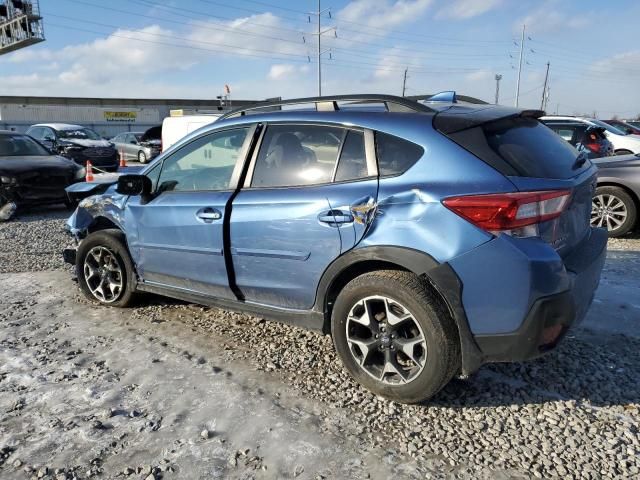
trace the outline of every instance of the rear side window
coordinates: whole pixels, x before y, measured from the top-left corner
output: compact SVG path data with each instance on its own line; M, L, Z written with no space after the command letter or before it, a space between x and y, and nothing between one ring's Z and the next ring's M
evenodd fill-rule
M310 185L327 183L331 182L336 164L346 133L344 129L340 128L310 125L273 125L268 127L261 145L253 174L251 187L277 187Z
M505 175L541 178L554 178L559 179L572 178L591 165L586 161L581 167L575 167L577 158L579 154L577 150L552 130L537 120L530 118L513 117L502 119L448 135L453 140Z
M357 131L348 131L342 150L335 177L335 181L345 181L354 180L368 177L368 172L366 159L364 133Z
M419 160L424 153L424 149L420 146L406 140L390 135L384 133L376 132L375 136L376 142L376 153L378 164L379 176L388 176L399 175L405 172Z

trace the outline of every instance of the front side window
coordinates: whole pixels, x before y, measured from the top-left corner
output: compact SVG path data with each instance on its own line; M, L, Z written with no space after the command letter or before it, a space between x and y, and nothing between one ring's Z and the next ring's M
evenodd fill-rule
M158 184L158 192L171 191L225 190L230 188L230 181L249 128L241 128L212 133L196 139L187 144L174 153L164 161Z
M274 125L267 128L256 162L251 187L277 187L310 185L328 183L332 181L334 170L346 132L343 128L309 125Z

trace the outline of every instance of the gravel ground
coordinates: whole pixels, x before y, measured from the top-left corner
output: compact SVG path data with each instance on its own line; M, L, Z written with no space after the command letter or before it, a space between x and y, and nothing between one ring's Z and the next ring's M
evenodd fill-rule
M164 336L164 342L173 343L183 327L193 338L215 345L216 364L241 376L257 370L258 375L249 379L266 390L287 392L291 397L284 409L301 408L313 419L308 434L318 435L317 445L335 441L346 442L343 452L360 466L346 476L384 478L390 470L399 477L498 478L640 478L640 328L640 306L637 299L640 265L640 236L610 241L610 254L597 297L583 328L576 329L554 354L533 362L485 366L469 380L455 380L427 405L406 406L379 399L357 385L344 373L326 336L244 315L148 297L140 307L122 312L86 307L83 314L91 316L93 326L130 316L134 327L120 329L111 342L129 342L125 333ZM61 262L44 251L58 253L67 238L49 233L49 227L61 228L66 212L52 213L44 220L34 214L0 225L1 272L59 269ZM18 424L0 419L0 477L9 470L1 465L21 455L20 448L6 442ZM10 403L9 417L22 410L12 382L6 383L6 368L0 367L0 408ZM3 342L3 349L27 347L29 331L44 321L34 318L27 329L12 333L15 345ZM33 453L52 466L63 459L63 447L47 447ZM97 457L106 475L115 477L118 452L108 451ZM27 240L17 256L7 256L6 239L24 239L37 237L36 249ZM144 439L133 436L128 441L139 463L145 454ZM164 417L176 415L175 406L169 400L150 409ZM8 324L30 316L28 304L17 314L15 309L1 317ZM169 460L178 469L185 469L185 460L207 463L202 457L186 455ZM234 473L274 479L272 470L243 469ZM121 394L122 385L99 381L97 388L116 396ZM46 363L53 376L68 373L69 365L55 361ZM120 361L107 344L99 351L108 365ZM48 426L54 412L42 412L40 429L51 434L55 427ZM168 394L181 386L164 379L160 388ZM324 478L345 478L346 472L333 469ZM199 368L198 357L187 353L193 367L181 365L181 369ZM314 475L309 478L323 478L321 469L312 463ZM174 369L179 363L175 355L164 361ZM141 396L139 409L149 409L149 402ZM59 281L58 291L69 291L64 281ZM304 403L304 407L291 407L296 401ZM162 460L158 457L153 459L158 469ZM382 464L376 464L374 458L383 458ZM32 386L22 384L28 394Z
M61 250L69 243L69 238L64 229L65 223L71 212L64 208L50 207L45 209L21 211L10 221L0 222L0 273L31 271L39 271L64 268L64 263L61 256Z

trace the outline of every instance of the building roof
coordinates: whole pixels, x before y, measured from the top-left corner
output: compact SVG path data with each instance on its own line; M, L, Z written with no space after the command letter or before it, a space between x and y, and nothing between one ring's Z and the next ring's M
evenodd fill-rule
M154 106L163 105L170 106L183 105L209 107L222 107L221 99L155 99L121 98L81 97L28 96L0 96L0 104L48 105L95 106L120 106L124 107L139 106ZM256 103L258 100L232 100L231 106L241 106Z

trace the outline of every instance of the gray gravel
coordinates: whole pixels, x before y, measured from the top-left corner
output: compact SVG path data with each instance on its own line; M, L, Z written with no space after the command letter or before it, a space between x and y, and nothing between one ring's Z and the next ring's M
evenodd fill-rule
M319 427L323 432L341 438L355 438L366 449L382 449L389 454L387 461L398 465L411 459L411 468L425 476L445 476L453 478L640 478L640 340L639 336L640 308L637 298L626 298L624 303L607 306L615 294L617 284L640 285L637 273L640 239L636 237L612 240L609 245L616 262L606 266L603 283L587 323L615 324L622 310L631 326L624 335L607 330L577 329L554 354L533 362L487 366L469 380L455 380L427 405L405 406L378 398L361 388L346 375L333 351L329 337L249 316L149 297L145 304L131 311L132 318L151 332L166 325L181 324L192 330L195 338L216 338L220 356L225 365L248 365L280 383L302 399L314 402L321 408ZM52 235L45 224L59 229L66 214L56 214L49 221L29 216L0 225L1 272L60 268L59 251L66 242L64 236ZM23 238L24 250L16 257L6 255L6 239ZM215 437L215 427L201 427L193 434L203 442L205 431ZM201 364L199 356L184 352L196 369ZM36 249L28 242L31 232L36 232ZM2 450L0 454L0 465L3 456L12 458L11 452ZM619 250L634 257L629 261ZM251 461L260 466L260 458Z
M50 207L24 211L19 211L15 217L8 221L0 223L0 273L11 272L38 271L64 268L61 253L62 249L68 244L69 238L64 229L65 223L70 214L66 208Z

